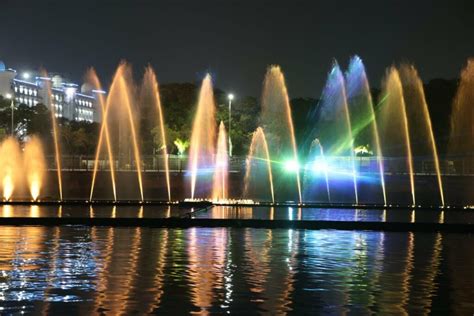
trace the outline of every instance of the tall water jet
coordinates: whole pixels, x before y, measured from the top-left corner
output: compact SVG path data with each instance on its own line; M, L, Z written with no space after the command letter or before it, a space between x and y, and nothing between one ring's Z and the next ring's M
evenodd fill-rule
M103 145L105 134L105 140L109 164L111 180L112 189L113 193L114 201L117 201L117 197L115 175L115 163L111 143L108 124L108 109L105 105L104 94L102 93L97 93L96 95L98 103L100 107L102 115L102 120L96 152L90 193L90 200L92 200L94 192L95 183L98 169L99 161ZM102 87L95 71L92 67L86 75L86 82L92 85L96 91L102 91Z
M437 149L434 137L431 120L426 101L422 82L416 70L413 65L404 64L399 67L400 78L402 82L405 103L410 135L411 152L414 157L431 156L433 160L436 173L441 206L445 206L443 185L441 175Z
M213 200L226 200L228 197L228 165L229 159L227 145L227 137L225 127L223 122L221 121L219 128L218 138L217 145L217 151L214 171L213 186L213 191L212 196Z
M167 145L167 141L165 133L165 126L162 109L157 80L153 70L150 66L146 68L143 80L141 92L141 109L149 107L152 117L156 117L156 126L159 130L158 137L161 143L160 150L162 153L163 161L165 168L165 177L168 196L168 200L171 200L171 192L170 183L169 166Z
M290 159L292 165L298 165L298 156L294 130L293 122L288 94L284 76L279 66L269 66L264 81L262 97L262 109L260 122L263 129L264 129L271 157L280 161ZM302 196L300 180L299 168L294 168L296 185L299 201L302 202ZM286 187L288 186L288 179L283 177L277 182L284 182Z
M381 191L384 205L387 204L385 183L383 166L379 135L378 134L377 123L375 116L372 98L364 64L358 56L354 56L351 60L346 75L346 85L347 99L351 121L352 132L354 139L354 146L367 146L369 151L373 152L376 158Z
M23 169L26 174L26 178L32 200L36 201L40 195L44 180L46 169L46 163L42 146L41 142L38 137L32 136L26 144L24 148L23 156L24 165L24 169Z
M54 102L52 97L51 84L51 80L43 80L44 87L46 92L47 92L48 104L50 104L51 120L52 127L53 131L53 137L55 157L56 166L57 174L58 187L59 197L62 202L63 199L62 176L62 169L60 148L59 141L59 130L57 122L57 117L60 115L56 113L57 106ZM49 78L47 73L44 69L41 73L43 78Z
M272 171L270 154L264 131L259 126L253 134L249 151L246 161L246 171L244 181L244 198L254 198L254 196L250 196L250 192L259 195L259 192L269 190L269 194L273 203L275 202ZM268 179L268 182L263 180L263 186L259 179ZM262 169L266 171L262 175L261 171Z
M454 159L455 163L456 172L467 174L474 174L474 85L474 58L469 59L466 67L462 70L461 74L460 83L453 103L451 116L450 133L448 152L451 159Z
M396 174L403 176L408 173L412 206L416 204L412 155L411 150L409 130L406 109L401 81L398 70L394 67L390 67L387 71L385 78L382 85L382 92L379 103L379 107L376 112L377 125L381 143L381 151L384 157L390 157L392 160L384 160L384 171ZM402 197L396 197L391 200L395 203L400 203Z
M210 194L209 190L212 184L211 183L212 168L214 163L216 131L215 110L215 102L211 76L207 74L202 83L199 95L196 114L195 115L191 137L189 156L189 164L188 168L191 174L191 198L195 198L197 194L196 190L196 186L198 179L198 174L201 188L199 193L200 197L208 198Z
M304 176L304 201L314 201L318 202L322 201L331 202L330 188L329 184L328 165L324 154L324 150L319 140L316 137L311 144L308 155L308 159L309 161L305 169ZM323 183L326 196L323 199L324 194L320 194L321 189L321 185ZM322 177L324 181L320 181Z
M110 134L118 136L115 143L118 144L113 148L119 152L119 163L126 164L122 167L128 167L133 168L134 163L137 176L138 186L141 202L144 198L142 176L142 163L139 149L136 123L134 113L134 108L132 103L131 78L131 70L125 62L122 62L117 69L112 82L105 106L107 110L107 118L109 127L114 126L115 131ZM114 114L112 118L111 112Z
M0 177L2 182L3 196L4 200L9 201L12 196L20 177L20 172L22 171L21 160L21 154L19 145L16 139L12 137L9 137L3 141L0 146Z
M331 189L337 190L338 194L344 196L337 199L346 199L346 194L343 189L348 185L343 183L351 180L353 189L353 202L358 203L357 177L356 173L353 144L353 138L345 88L345 80L338 64L335 62L330 72L318 106L315 112L312 116L316 120L315 127L310 133L310 139L319 139L324 150L326 159L331 166L329 177L331 184Z

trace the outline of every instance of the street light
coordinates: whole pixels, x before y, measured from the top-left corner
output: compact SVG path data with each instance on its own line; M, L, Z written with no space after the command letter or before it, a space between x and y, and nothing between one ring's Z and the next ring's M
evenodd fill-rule
M228 130L228 135L229 153L230 158L232 156L232 152L231 133L231 118L232 102L234 98L234 96L231 92L228 96L229 105L228 106L229 114L228 125L229 123Z
M13 137L14 129L14 100L12 94L8 93L7 92L6 97L7 99L11 100L11 134Z
M29 79L30 77L30 73L26 72L24 72L22 76L24 80L25 79Z

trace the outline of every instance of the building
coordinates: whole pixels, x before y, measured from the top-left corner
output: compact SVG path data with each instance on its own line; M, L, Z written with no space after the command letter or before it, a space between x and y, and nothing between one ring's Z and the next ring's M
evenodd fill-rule
M76 84L69 81L59 74L51 74L47 77L31 73L25 73L20 76L15 69L7 68L4 63L0 61L0 93L4 98L13 99L16 105L23 104L32 107L39 103L45 104L50 110L54 110L56 117L62 117L70 120L92 122L101 122L100 106L97 101L99 93L106 93L103 91L93 90L88 84L84 84L80 87Z

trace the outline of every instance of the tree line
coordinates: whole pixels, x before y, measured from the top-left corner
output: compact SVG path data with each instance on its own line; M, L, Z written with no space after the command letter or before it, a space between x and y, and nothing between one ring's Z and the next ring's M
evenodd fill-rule
M168 152L172 154L178 154L185 151L188 147L199 90L199 86L192 83L172 83L160 85L160 94L164 117ZM14 122L13 133L11 127L11 102L0 95L0 140L12 134L22 142L26 141L31 134L41 137L46 153L52 153L54 149L52 145L51 113L45 105L41 104L31 107L25 104L16 105L14 109ZM439 150L442 154L446 150L449 133L449 121L451 106L458 84L457 80L434 79L425 84L425 93ZM232 122L231 134L234 155L243 156L247 154L252 134L259 125L259 119L260 107L258 98L250 96L235 98L232 103ZM61 118L57 120L60 128L61 151L65 155L94 155L96 148L101 124L95 123L71 121ZM303 144L308 127L315 122L308 122L308 113L318 105L318 99L312 98L295 98L290 100L297 144ZM159 129L156 125L156 118L144 115L137 118L140 128L140 145L143 155L151 155L157 152L157 148L162 147ZM228 104L227 95L223 90L215 89L215 94L217 109L216 125L222 120L228 128ZM372 93L375 101L380 91L374 89Z

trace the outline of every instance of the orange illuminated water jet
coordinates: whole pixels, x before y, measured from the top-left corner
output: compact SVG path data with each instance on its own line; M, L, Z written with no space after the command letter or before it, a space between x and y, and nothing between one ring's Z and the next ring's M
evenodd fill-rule
M189 154L189 168L191 175L191 199L195 198L196 192L195 193L198 174L209 173L205 171L214 165L216 124L215 121L215 103L211 76L207 74L202 83L197 107L197 111L194 120L191 138Z
M33 136L25 145L23 156L24 154L24 172L26 173L26 177L31 197L33 201L36 201L38 198L43 185L46 168L46 163L41 142L40 142L39 138Z
M436 173L440 198L441 205L445 206L444 192L436 143L434 137L431 120L426 101L422 82L416 70L413 65L402 65L399 71L403 87L407 116L410 128L411 154L423 156L432 156Z
M212 196L213 200L226 200L228 197L228 162L227 137L225 127L223 122L221 121L219 128L217 148L216 160L214 172L213 189Z
M248 156L246 162L246 171L244 181L244 197L249 197L249 187L252 181L252 169L254 161L265 161L268 175L268 182L270 190L272 204L275 202L274 194L273 179L270 154L268 146L264 132L262 128L258 127L256 131L253 134L250 147Z
M139 150L135 118L133 114L132 105L131 87L128 83L131 77L131 70L125 62L122 62L117 69L112 82L105 106L105 110L104 114L108 127L118 128L118 132L111 133L110 136L114 135L118 137L118 143L116 148L112 148L114 149L120 152L124 147L122 136L127 138L131 138L132 146L131 155L132 153L135 162L139 192L141 201L144 200L143 186L141 170L142 168L142 164ZM111 113L113 113L118 120L118 122L111 122ZM104 125L105 135L107 130ZM108 158L114 162L110 156Z
M381 103L377 118L383 156L387 157L399 157L406 160L407 171L409 178L411 193L412 205L416 205L414 177L413 164L409 129L405 103L404 98L402 85L398 71L395 67L391 67L387 71L386 77L383 83L383 91Z
M115 165L109 132L108 121L108 107L105 102L103 93L97 93L98 102L100 106L102 114L102 122L96 152L94 163L94 167L89 200L92 200L93 196L95 183L97 174L100 155L102 148L103 139L105 134L105 138L109 163L112 186L114 201L117 201L116 185L114 167L114 163ZM102 87L99 80L97 75L94 69L90 69L86 77L86 81L92 85L96 91L102 91Z
M162 108L157 79L156 81L156 76L152 68L149 65L146 69L143 81L141 97L142 102L151 103L157 113L157 124L159 127L160 133L161 149L163 153L162 155L165 168L166 185L167 185L168 200L171 201L171 190L170 183L169 166L167 145L167 141L165 131L165 126Z
M8 201L10 200L13 194L15 187L18 182L20 174L19 174L22 169L21 162L21 154L20 150L19 145L16 139L12 137L9 137L1 143L0 148L0 175L2 183L3 193L3 198Z
M269 150L273 159L283 159L291 157L294 162L298 162L298 156L293 123L289 98L284 76L279 66L274 65L268 68L264 82L262 97L262 108L261 119L262 127L265 131L266 136L268 140ZM296 186L298 193L299 202L302 202L302 197L299 171L295 173Z
M63 198L62 177L62 170L60 149L59 142L59 129L57 123L56 105L53 101L51 89L51 80L46 80L44 81L46 92L47 90L47 96L49 101L51 114L51 121L53 129L53 137L55 154L55 158L57 173L58 185L59 197L62 202ZM41 73L43 78L48 78L48 73L44 69Z

